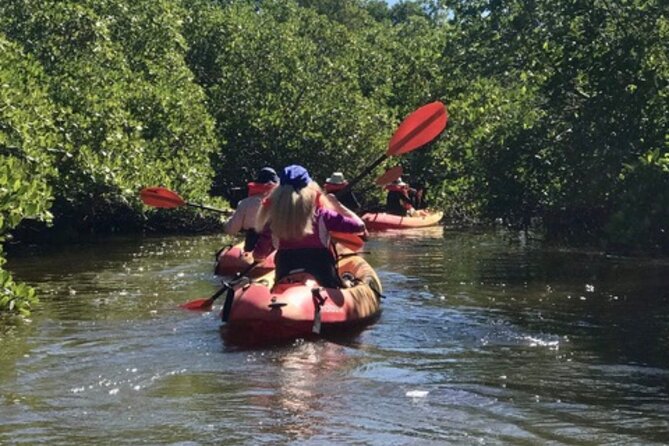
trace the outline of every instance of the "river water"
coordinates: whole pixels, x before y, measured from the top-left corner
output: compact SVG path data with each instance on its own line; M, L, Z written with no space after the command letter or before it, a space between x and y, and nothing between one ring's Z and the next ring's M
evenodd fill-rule
M536 445L669 444L669 260L612 257L594 252L551 248L515 232L441 229L376 234L367 246L369 262L378 270L386 297L381 318L360 334L344 339L245 349L224 344L217 312L197 313L178 309L180 303L213 293L218 284L212 273L213 252L225 242L218 236L98 240L58 250L33 250L13 256L8 265L17 278L38 286L42 298L30 321L0 328L0 444L92 445L171 444L177 445L230 444L484 445L489 444Z

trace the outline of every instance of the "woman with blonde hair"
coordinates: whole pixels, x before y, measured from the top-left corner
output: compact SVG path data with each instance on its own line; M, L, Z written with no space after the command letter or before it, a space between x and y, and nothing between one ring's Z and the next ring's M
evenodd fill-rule
M256 228L260 235L253 253L255 261L262 261L276 246L277 250L275 260L277 281L296 270L302 270L313 275L323 287L340 287L341 283L335 268L336 260L330 250L329 230L351 233L358 233L364 231L364 222L354 213L343 205L332 195L323 196L317 183L312 181L306 169L298 165L291 165L283 169L279 176L280 184L263 203L257 217Z

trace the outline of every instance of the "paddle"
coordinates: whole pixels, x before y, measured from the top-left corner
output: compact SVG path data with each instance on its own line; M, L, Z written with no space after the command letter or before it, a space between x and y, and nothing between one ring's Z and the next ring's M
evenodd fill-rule
M390 156L396 156L408 153L423 146L438 136L446 126L448 119L448 114L445 106L440 101L436 101L421 107L405 118L393 135L389 143L389 146L385 154L368 166L345 187L340 191L336 192L338 197L344 194L386 159Z
M209 311L211 308L215 300L223 294L226 290L230 289L244 278L254 268L262 262L254 262L242 272L241 272L237 278L229 282L223 282L223 286L210 297L208 298L201 298L181 304L179 307L190 310Z
M175 208L186 205L224 214L228 214L231 212L198 204L190 203L184 200L175 192L163 187L149 187L140 190L140 197L143 203L149 206L168 209ZM359 250L364 245L364 241L357 236L353 234L336 233L330 235L334 240L354 251Z
M189 206L221 213L224 214L229 214L232 212L213 208L199 204L188 202L184 200L175 192L163 187L150 187L140 190L140 197L144 204L153 207L171 209L183 206Z
M379 186L383 186L392 182L400 178L403 174L403 170L402 166L395 166L384 173L375 180L375 184Z
M330 237L336 242L340 244L353 251L358 251L362 249L365 243L363 239L359 236L355 234L335 231L330 231Z

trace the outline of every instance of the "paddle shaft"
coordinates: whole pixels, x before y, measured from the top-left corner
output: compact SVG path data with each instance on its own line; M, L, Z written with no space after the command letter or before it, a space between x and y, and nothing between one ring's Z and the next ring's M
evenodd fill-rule
M380 158L368 166L358 175L352 180L343 188L334 195L339 198L346 194L349 190L371 172L379 165L388 158L388 154L383 154Z
M230 211L214 208L207 206L199 204L187 202L184 203L188 206L197 208L211 211L223 214L230 214Z
M237 275L235 279L230 282L225 282L221 290L232 287L235 283L237 281L244 277L252 270L257 266L263 262L260 261L254 261L245 269ZM218 297L223 293L220 289L216 294L211 297L212 300Z
M224 282L223 286L214 294L207 300L208 305L210 305L219 297L229 288L232 286L228 283Z
M202 304L203 307L210 307L216 299L222 295L227 290L231 288L236 284L235 282L246 276L251 270L262 262L254 262L243 271L233 280L229 282L224 282L222 287Z

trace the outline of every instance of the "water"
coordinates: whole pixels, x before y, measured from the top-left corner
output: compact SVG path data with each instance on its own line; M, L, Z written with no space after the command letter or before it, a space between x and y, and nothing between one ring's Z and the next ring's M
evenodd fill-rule
M218 236L107 240L70 247L61 252L33 251L14 256L8 265L18 278L37 285L43 297L30 322L0 328L0 444L88 445L93 444L290 444L457 445L510 444L527 445L664 444L669 442L669 313L669 261L621 258L585 251L548 249L518 233L435 229L380 234L368 243L368 259L380 274L386 296L380 320L353 338L303 343L246 350L223 343L217 314L180 311L177 304L213 293L218 285L211 272L213 252L225 241Z

